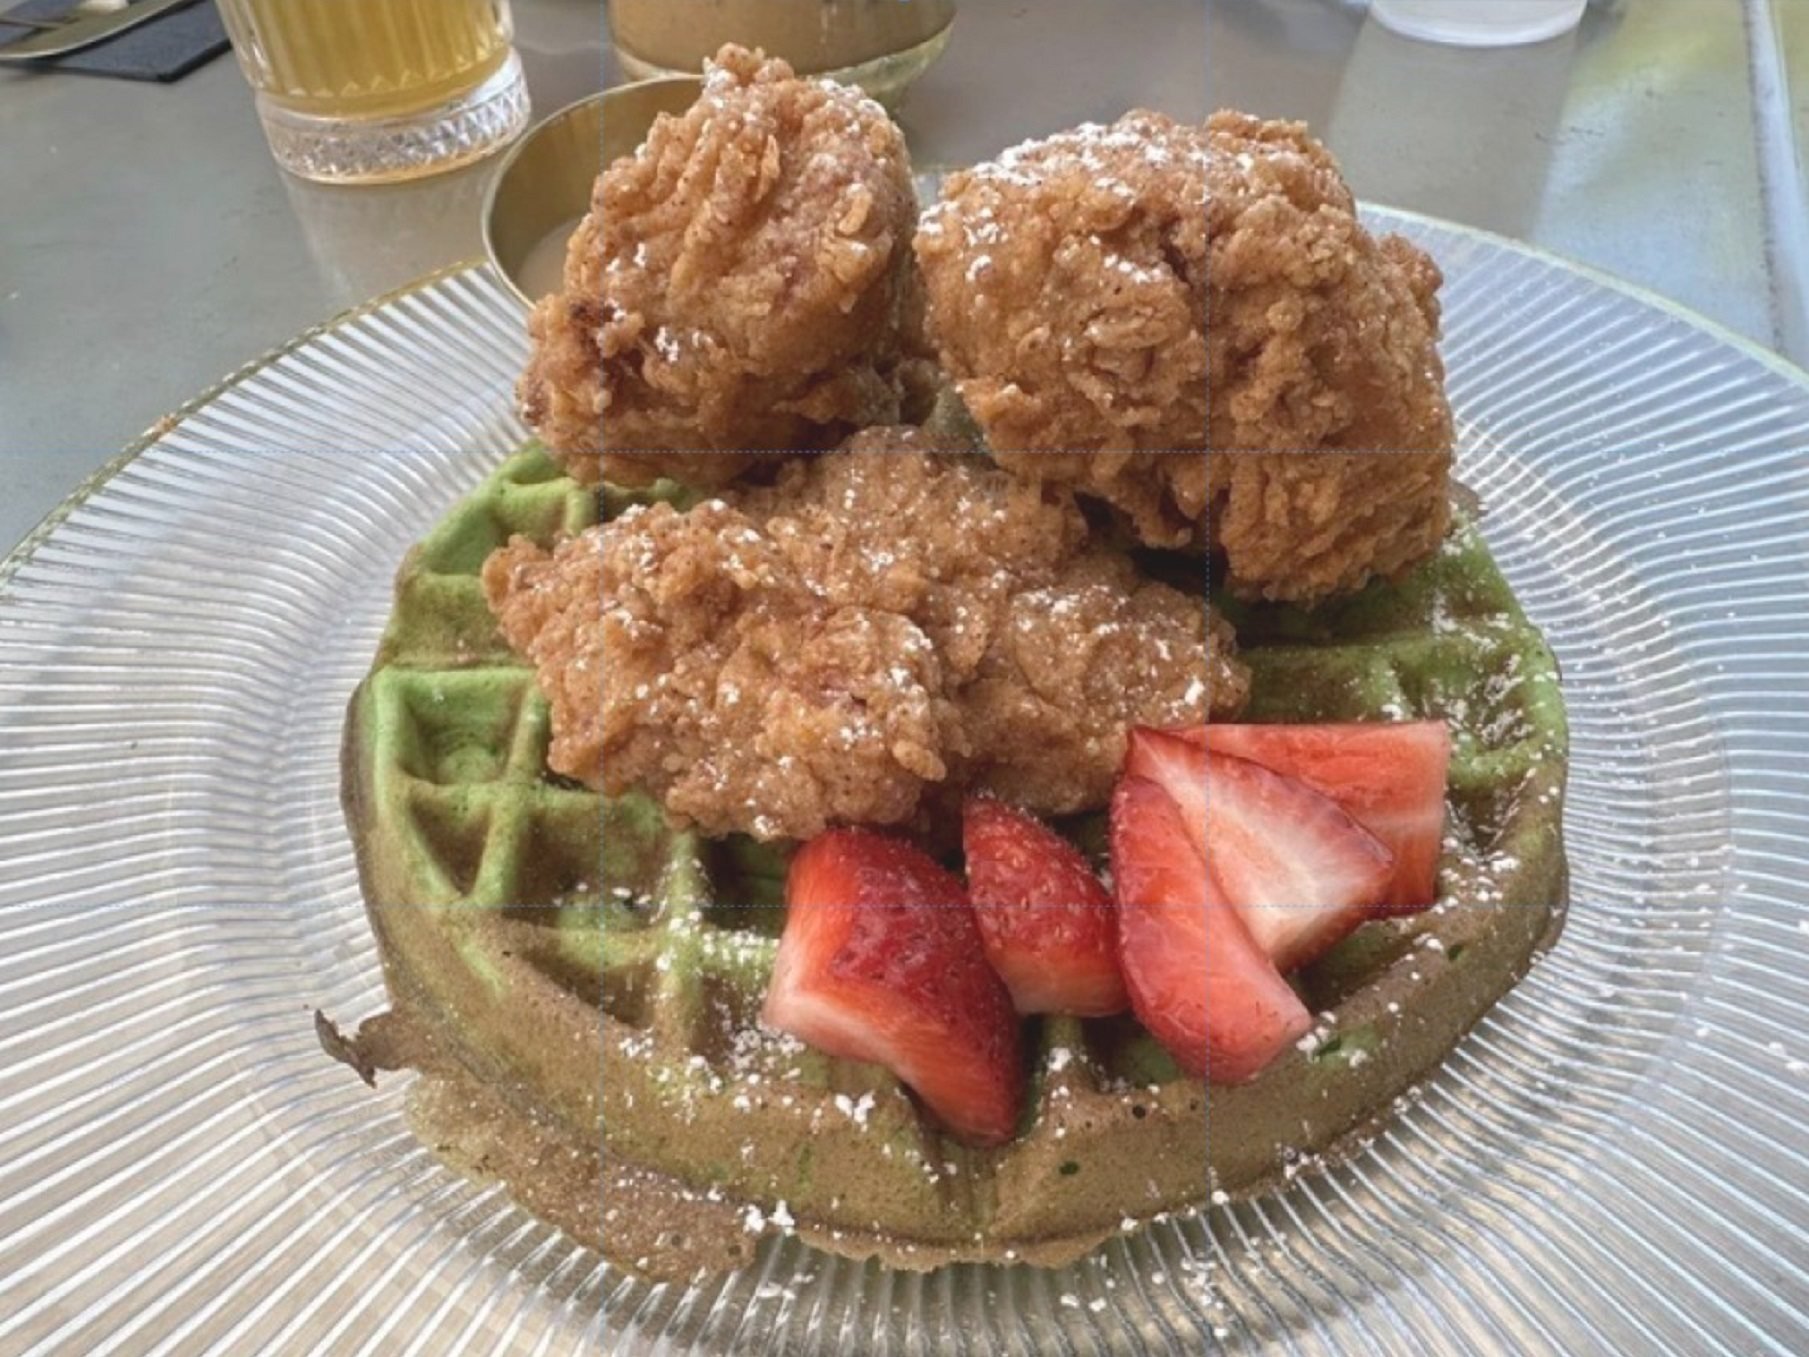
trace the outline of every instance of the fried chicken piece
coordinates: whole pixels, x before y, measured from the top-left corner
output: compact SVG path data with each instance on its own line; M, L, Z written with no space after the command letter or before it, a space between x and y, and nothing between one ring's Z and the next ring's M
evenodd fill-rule
M552 710L548 765L553 771L598 788L602 783L602 753L605 741L603 678L605 666L603 531L595 526L578 535L564 538L549 552L519 535L487 556L480 576L488 603L509 646L536 666L538 683Z
M582 481L596 481L602 445L603 367L600 347L603 327L602 176L598 177L593 190L591 209L567 243L562 291L541 298L527 320L531 349L529 364L517 381L516 394L520 414L552 452Z
M699 487L721 486L761 459L758 452L829 447L857 427L899 420L908 386L922 377L921 302L908 243L917 217L909 157L902 135L878 105L853 88L795 77L787 64L729 45L706 68L703 95L687 113L658 119L641 149L607 166L567 256L564 294L541 301L530 322L535 354L518 390L524 415L579 479L637 485L670 475Z
M1452 428L1436 346L1438 269L1399 237L1376 241L1362 228L1333 158L1299 126L1216 113L1203 128L1136 111L1107 129L1092 125L1008 151L997 162L951 177L915 237L941 357L1002 465L1033 479L1072 486L1115 505L1148 544L1178 547L1206 540L1228 558L1230 586L1242 594L1313 601L1421 560L1443 536Z
M1206 448L1207 400L1205 179L1208 156L1205 133L1155 113L1135 111L1108 129L1092 124L1008 151L996 161L948 177L939 203L926 212L914 242L929 297L931 330L943 362L1002 465L1033 478L1076 485L1125 509L1147 542L1184 542L1207 505L1205 458L1164 454Z
M1355 203L1330 153L1299 124L1266 122L1236 113L1218 113L1207 122L1213 153L1206 203L1212 252L1210 297L1212 514L1211 543L1229 561L1232 587L1256 597L1309 601L1360 588L1372 576L1392 577L1433 553L1449 523L1449 471L1454 435L1437 344L1441 274L1430 258L1401 237L1371 238L1355 217Z
M1122 760L1127 724L1184 724L1235 713L1247 694L1247 674L1232 656L1230 629L1198 599L1141 578L1126 555L1087 544L1087 526L1069 494L1009 477L975 456L937 454L916 430L874 430L853 441L848 452L790 463L775 485L705 502L681 514L665 504L636 509L547 553L521 538L494 554L484 568L485 591L510 643L534 663L553 707L552 767L614 794L638 787L659 797L674 816L710 832L805 838L833 823L899 824L914 820L928 797L970 787L991 790L1047 814L1103 805Z

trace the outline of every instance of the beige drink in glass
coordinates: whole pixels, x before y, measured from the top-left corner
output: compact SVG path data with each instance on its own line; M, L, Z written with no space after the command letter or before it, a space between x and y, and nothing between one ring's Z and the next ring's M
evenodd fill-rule
M942 53L955 15L955 0L609 0L611 35L624 69L635 79L699 73L704 61L729 41L786 59L801 75L826 75L861 86L883 101L891 102Z
M476 160L512 140L527 123L528 100L520 64L510 44L512 29L507 0L218 0L236 52L251 85L273 153L282 167L304 177L331 182L382 182L418 177Z

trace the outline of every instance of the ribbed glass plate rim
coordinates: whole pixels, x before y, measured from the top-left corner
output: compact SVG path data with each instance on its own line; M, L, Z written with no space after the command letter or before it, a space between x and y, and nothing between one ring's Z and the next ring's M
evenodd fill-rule
M0 590L6 586L56 528L142 454L193 415L206 410L223 396L294 353L404 299L469 274L501 287L499 274L483 260L469 259L448 265L360 303L316 324L229 373L152 424L86 478L36 524L0 561Z

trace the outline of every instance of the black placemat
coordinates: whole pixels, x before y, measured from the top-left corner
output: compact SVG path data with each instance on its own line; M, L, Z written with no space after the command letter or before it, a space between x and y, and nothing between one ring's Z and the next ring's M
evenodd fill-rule
M213 0L200 0L195 4L165 13L115 37L73 53L32 62L25 69L60 71L164 82L173 81L229 49L229 41ZM0 13L39 20L59 18L70 10L73 0L24 0ZM0 26L0 47L31 35L33 31Z

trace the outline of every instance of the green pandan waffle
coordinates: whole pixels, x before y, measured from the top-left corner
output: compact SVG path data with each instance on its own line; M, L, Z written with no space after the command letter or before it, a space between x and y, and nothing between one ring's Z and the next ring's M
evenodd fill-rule
M417 1088L418 1126L433 1145L473 1171L503 1178L524 1202L629 1267L666 1276L745 1262L765 1229L790 1228L833 1250L922 1267L960 1258L1065 1261L1133 1221L1264 1188L1301 1157L1330 1150L1370 1124L1512 985L1556 927L1566 881L1560 829L1567 735L1553 658L1467 522L1409 579L1316 611L1229 605L1254 674L1253 721L1446 718L1456 736L1440 906L1417 918L1367 925L1298 978L1322 1026L1248 1085L1215 1089L1186 1078L1131 1020L1040 1019L1029 1034L1035 1074L1019 1137L1004 1149L971 1150L936 1132L896 1080L877 1067L829 1059L756 1023L782 924L782 850L672 831L645 798L605 799L546 773L547 709L531 677L497 637L476 578L485 555L517 531L545 541L593 522L600 502L532 447L510 459L407 559L377 664L352 701L345 742L345 798L394 1008L331 1048L363 1069L409 1064L430 1073ZM1084 845L1099 826L1072 826Z

